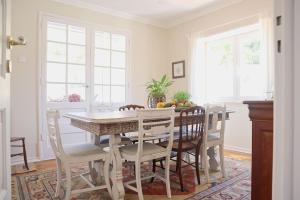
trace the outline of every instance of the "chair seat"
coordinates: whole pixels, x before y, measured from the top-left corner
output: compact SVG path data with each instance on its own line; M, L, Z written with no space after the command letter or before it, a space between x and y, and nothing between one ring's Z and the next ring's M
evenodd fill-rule
M86 160L90 160L103 159L105 156L106 152L102 150L104 149L103 148L92 144L79 144L77 145L65 145L64 147L64 151L67 156L67 159L74 159L80 161ZM91 158L95 158L96 159L91 159Z
M221 139L220 138L220 137L213 133L209 134L207 136L207 146L209 147L218 145L222 143Z
M143 157L151 156L157 154L164 154L165 151L166 153L166 149L162 147L155 144L145 142L143 145ZM120 147L121 156L126 159L131 160L136 160L136 157L138 149L138 144L131 144L133 145L129 145ZM156 157L155 155L154 157Z
M196 147L196 143L195 145L192 141L182 141L182 150L184 151L188 151L194 149ZM172 151L178 151L179 149L179 139L177 139L173 141ZM165 148L167 147L168 143L168 141L165 141L163 142L156 144Z

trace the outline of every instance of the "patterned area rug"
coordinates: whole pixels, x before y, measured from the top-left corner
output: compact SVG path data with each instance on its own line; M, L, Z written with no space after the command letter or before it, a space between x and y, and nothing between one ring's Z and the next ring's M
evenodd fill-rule
M229 158L225 158L227 177L224 179L220 179L220 172L210 172L211 184L207 184L201 192L195 194L196 182L195 170L191 167L184 167L183 177L186 191L182 193L180 190L179 181L177 176L171 174L171 183L172 195L181 195L196 194L189 199L193 200L204 199L245 199L249 198L250 190L250 179L249 177L250 161L240 161ZM12 199L17 200L39 200L58 199L54 197L56 182L56 170L48 170L15 176L13 176L12 183ZM143 183L143 191L144 195L166 195L165 184L157 179L152 183L145 181ZM102 190L103 191L97 191L84 193L74 196L73 200L110 199L107 192ZM130 180L134 178L133 167L129 164L123 169L124 180ZM75 178L72 183L72 188L83 188L87 186L84 181L79 178ZM72 169L72 175L76 175L87 171L88 170L87 166L79 166ZM151 169L151 165L144 165L142 170L146 176ZM135 192L126 189L126 194L134 194ZM202 184L205 180L203 173L202 172L201 177ZM63 199L64 193L62 192L59 199Z

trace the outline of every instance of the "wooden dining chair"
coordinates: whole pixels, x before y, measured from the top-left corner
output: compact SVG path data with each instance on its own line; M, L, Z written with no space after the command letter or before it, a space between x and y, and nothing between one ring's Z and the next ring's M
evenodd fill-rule
M174 134L178 136L174 140L172 148L172 151L175 152L174 157L171 159L176 161L176 169L175 173L179 176L180 186L182 193L184 190L184 186L183 179L182 168L189 165L195 167L197 176L198 184L200 184L200 173L199 169L200 163L199 159L204 129L205 115L205 108L198 106L193 107L180 111L179 123L180 121L179 132ZM186 161L183 157L184 153L195 157L195 162L191 163L192 162ZM165 142L159 143L160 146L165 147L168 145L168 141L163 141ZM153 171L155 171L156 165L157 160L153 160ZM183 162L188 165L183 166ZM177 158L175 160L173 158Z
M221 168L221 172L223 177L226 177L224 161L224 135L225 131L226 113L226 106L209 106L209 104L206 108L205 121L205 130L203 136L203 144L201 150L201 155L204 168L204 170L207 182L209 182L209 165L208 160L207 149L211 147L219 147L220 164ZM220 118L220 113L221 115L221 121Z
M103 189L107 189L111 196L111 189L109 179L109 153L105 152L102 148L92 144L87 144L69 145L63 146L62 144L58 122L59 118L59 112L55 110L48 110L47 113L47 117L48 133L52 149L56 158L57 168L57 183L56 188L55 197L58 197L62 185L63 185L62 173L64 165L66 176L66 186L65 199L68 200L70 199L72 194L76 194L86 192ZM71 174L71 166L78 166L79 163L89 163L90 166L92 161L100 160L104 162L104 170L105 184L100 186L92 184L85 176L90 173L79 174L79 176L86 182L89 187L82 189L71 190L71 183L72 179Z
M134 110L145 109L145 107L140 105L132 104L128 104L130 105L124 105L126 106L119 107L119 111L127 111ZM130 141L132 141L134 143L137 141L134 139L135 137L126 136L126 133L122 133L122 137L126 137L130 139Z
M135 144L123 146L120 147L120 152L123 159L133 162L135 162L135 180L124 183L124 186L138 193L139 200L143 200L143 196L142 187L141 181L155 177L158 178L166 183L167 197L171 198L170 180L169 173L170 156L173 142L174 126L174 108L166 108L164 109L156 109L138 110L139 125L138 134L138 142ZM155 159L160 159L165 158L165 175L164 177L157 173L153 173L150 176L142 177L141 172L141 163L154 160ZM157 139L167 139L168 143L165 147L160 146L149 141ZM136 183L136 187L132 186L133 183Z
M26 149L25 141L25 137L11 137L10 141L11 143L11 147L14 148L22 148L22 152L20 153L13 153L12 152L11 157L19 156L23 156L25 167L28 171L29 169L29 165L28 165ZM15 142L21 142L21 144L15 144Z

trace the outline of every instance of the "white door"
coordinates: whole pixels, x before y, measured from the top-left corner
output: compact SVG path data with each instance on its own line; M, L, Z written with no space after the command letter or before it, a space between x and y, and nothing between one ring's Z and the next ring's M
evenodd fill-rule
M49 17L43 17L42 22L42 40L41 44L43 45L42 66L42 93L41 97L42 111L42 118L44 119L42 122L42 155L43 159L49 159L53 157L53 153L47 135L47 129L45 117L46 109L56 109L60 111L61 115L68 112L76 112L87 111L88 107L88 97L89 83L87 82L88 66L87 58L89 53L87 50L87 46L86 27L79 24L68 23ZM64 145L81 143L85 143L89 141L89 135L85 132L70 125L70 123L68 119L61 117L60 122L62 140Z
M42 159L48 159L53 158L53 155L47 134L46 118L46 109L56 109L60 111L61 115L65 113L74 112L88 111L92 109L98 111L113 110L126 102L126 93L128 85L126 87L128 59L127 48L128 38L119 32L113 33L110 31L100 29L93 25L62 18L45 15L41 17L42 28L40 42L42 51L41 54L41 67L40 109L41 151ZM61 134L62 140L64 145L90 142L90 134L74 127L70 125L70 120L62 117L60 121Z
M0 56L1 63L0 64L0 200L7 199L11 199L10 188L11 181L10 176L11 172L10 171L10 123L9 118L10 120L10 74L7 73L6 66L6 59L9 58L9 50L7 50L6 44L0 41L0 47L1 51ZM10 33L10 0L1 0L0 5L0 33L1 41L6 41L7 33Z

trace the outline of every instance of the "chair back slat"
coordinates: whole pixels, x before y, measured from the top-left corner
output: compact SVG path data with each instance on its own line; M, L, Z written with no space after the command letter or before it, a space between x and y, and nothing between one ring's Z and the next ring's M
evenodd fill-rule
M136 110L141 109L145 109L145 107L140 105L130 104L128 105L124 105L126 106L119 107L119 111Z
M48 135L52 149L54 153L57 157L60 157L65 155L61 139L60 132L59 128L58 121L60 117L59 112L56 110L48 110L47 113L47 121L48 131Z
M225 128L226 116L226 106L210 106L208 105L206 109L205 126L205 130L204 139L207 140L208 134L215 134L219 139L223 141L224 139Z
M200 146L201 142L201 140L204 129L205 110L203 107L199 106L194 106L196 107L189 108L181 111L180 116L179 140L179 147L177 148L181 149L183 141L188 142L192 142Z
M151 140L161 139L164 138L168 141L169 141L167 149L170 152L173 144L174 126L174 119L175 115L174 108L164 108L162 109L153 109L137 110L139 120L138 141L138 158L141 158L143 150L143 146L144 142Z

